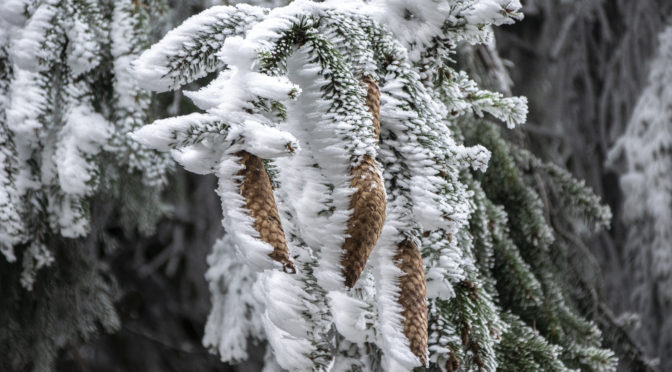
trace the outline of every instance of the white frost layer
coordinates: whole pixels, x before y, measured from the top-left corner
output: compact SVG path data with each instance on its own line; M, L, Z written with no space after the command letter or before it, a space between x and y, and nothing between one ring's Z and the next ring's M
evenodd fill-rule
M295 0L286 6L273 9L269 13L263 20L250 29L246 36L246 40L251 44L254 49L262 49L267 47L281 36L282 31L290 29L293 24L299 23L302 19L307 22L311 22L310 16L317 13L321 7L321 4L306 0Z
M8 173L6 172L8 165L12 161L2 149L0 149L0 251L10 263L16 260L13 247L24 239L24 225L18 210L19 201L18 192L11 181ZM0 142L2 139L3 133L0 133ZM4 128L0 127L0 131L4 131Z
M226 91L226 99L218 104L218 110L226 110L236 106L240 107L249 106L248 101L258 97L278 101L285 101L297 96L301 92L297 85L292 84L286 76L272 76L254 71L254 65L259 51L254 43L240 37L236 36L226 39L221 49L216 55L230 67L231 73L223 74L223 80L219 89ZM257 29L253 27L251 32Z
M8 23L9 25L18 26L22 25L26 20L25 12L29 8L29 12L33 10L30 5L31 1L21 0L4 0L0 5L0 20Z
M203 345L211 349L217 350L222 362L239 362L248 359L247 346L249 336L260 341L263 337L261 315L264 310L263 301L257 297L257 291L253 290L257 275L249 270L248 266L236 253L231 243L228 234L214 244L213 249L207 260L209 267L205 276L208 282L211 295L212 307L206 323Z
M221 161L216 171L219 181L217 192L220 197L222 204L223 218L222 223L225 229L229 234L231 243L253 270L257 271L272 268L278 263L274 261L268 256L273 250L272 246L259 239L259 233L255 230L253 225L254 221L245 208L245 200L240 193L240 184L241 176L236 175L243 167L236 156L225 156Z
M53 132L48 126L55 121L49 116L47 107L49 92L46 87L49 83L42 74L21 69L15 67L14 78L10 84L8 95L8 107L6 113L7 127L12 134L16 152L16 168L17 172L14 176L14 184L19 195L24 195L30 190L36 190L41 188L43 183L40 177L49 173L54 173L54 169L47 169L53 162L51 155L53 151L53 146L47 147L47 151L42 152L43 168L45 172L40 173L31 165L35 149L43 146L42 142L48 141L47 136Z
M196 50L197 54L191 57L210 58L201 54L206 51L213 53L219 49L227 36L231 36L244 34L248 28L264 17L263 9L242 4L235 7L223 6L215 6L193 16L176 28L167 33L165 37L146 51L133 63L135 76L144 88L162 92L175 88L203 76L211 71L204 61L196 60L192 64L192 69L195 70L191 76L181 76L181 71L174 71L173 60L182 57L187 57L189 52L184 48L193 48L199 38L210 40L203 45L204 50ZM238 24L229 22L233 16L243 17Z
M205 141L203 142L171 151L171 156L188 171L194 173L203 175L216 173L220 161L227 147L221 145L220 141L215 141L209 142Z
M235 145L231 148L244 150L265 159L275 158L293 155L294 152L300 150L299 144L296 138L288 132L264 125L256 121L248 120L241 125L231 129L230 136L242 139L239 143Z
M448 34L454 38L455 43L464 40L471 42L484 42L491 38L492 30L487 25L495 25L506 24L522 19L520 0L471 0L465 1L437 0L373 0L366 3L355 0L328 0L324 7L332 7L370 16L393 33L396 39L400 41L411 60L416 61L422 57L422 52L432 44L433 37L446 37L446 32L442 31L442 26L448 25L460 31L449 31Z
M272 248L259 240L239 194L237 173L241 168L233 154L242 148L266 158L287 154L286 141L296 137L305 150L290 158L281 158L272 163L278 166L280 187L277 192L284 225L289 219L288 240L303 241L300 250L320 259L314 273L322 287L334 291L329 295L330 305L319 310L321 290L307 281L313 277L292 277L270 270L258 274L263 285L260 292L265 301L264 329L280 366L269 360L269 369L281 366L291 370L309 369L315 367L315 344L323 340L319 328L325 323L332 326L329 311L333 310L335 327L349 339L360 342L373 336L366 321L370 315L366 302L344 291L340 262L349 213L349 168L359 155L376 153L375 145L366 141L358 124L369 123L370 118L352 109L355 103L329 111L334 96L322 96L332 69L315 64L309 40L289 61L290 78L304 90L298 102L287 104L288 121L277 130L267 121L258 119L258 108L249 103L257 99L288 100L299 92L287 79L260 74L254 69L258 54L302 16L323 12L324 5L306 1L296 1L288 7L272 11L260 23L250 22L250 31L220 36L204 54L212 53L229 68L206 87L196 92L185 93L206 113L162 120L136 133L136 137L161 150L173 150L176 157L187 169L202 173L215 172L219 177L225 227L230 233L230 244L258 271L274 268L267 255ZM466 187L458 182L458 173L464 163L483 170L490 154L483 148L467 148L455 144L443 120L447 111L424 89L417 73L395 75L395 68L413 70L409 63L403 66L391 65L383 88L383 132L391 136L381 158L396 176L394 202L388 208L388 221L371 260L375 274L376 299L379 306L378 344L384 352L384 369L389 370L407 370L421 363L409 350L398 300L398 278L402 274L393 261L398 244L408 232L423 228L455 231L463 227L469 216ZM203 19L185 22L180 31L165 38L162 45L145 54L138 63L138 74L150 79L155 89L171 89L192 78L179 78L172 74L171 58L178 56L192 62L197 76L207 70L206 64L185 54L183 47L194 46L193 37L209 23ZM392 30L412 31L409 38L428 41L445 20L449 7L436 12L436 5L449 2L389 0L377 2L389 5L395 15L387 24ZM439 258L433 264L430 278L445 280L430 292L446 294L452 289L444 278L460 276L453 269L454 261L444 262ZM203 130L203 124L213 118L227 124L226 132ZM398 29L395 22L405 22L407 7L416 18ZM394 45L403 63L407 63L404 46ZM488 16L486 10L477 10L473 18L474 22ZM420 87L418 97L409 97L408 87ZM431 143L428 133L440 138ZM199 131L208 134L191 139Z
M375 315L371 312L367 303L358 299L349 296L346 293L338 291L330 291L328 295L330 306L335 311L332 311L334 324L339 333L349 341L355 343L360 344L375 339L374 329L367 324Z
M199 108L203 110L208 110L214 108L228 100L232 92L228 89L229 82L232 78L233 72L230 68L219 73L217 77L210 82L207 86L203 87L196 91L183 91L184 95L192 100L193 103Z
M58 198L50 195L48 210L51 216L55 217L57 225L53 227L59 230L64 237L69 238L75 238L85 236L89 230L89 222L83 209L79 196L67 195Z
M212 126L214 132L215 126L219 121L216 116L210 114L196 113L186 115L157 120L151 124L144 126L129 134L131 138L150 148L162 151L169 151L190 140L193 133L200 134L204 132L200 129L204 129L208 126ZM198 138L195 138L192 144L199 142ZM222 130L229 129L224 126Z
M222 154L224 150L229 153L244 150L265 159L289 156L300 150L299 142L292 134L259 122L251 118L267 122L263 117L240 113L226 113L222 112L217 115L196 113L158 120L135 131L130 134L130 137L148 147L162 151L179 150L175 154L177 160L190 170L199 169L196 173L211 173L213 157L209 154ZM194 161L186 157L195 156ZM195 163L202 160L201 164ZM188 155L193 151L193 155ZM203 153L199 154L200 149Z
M518 20L522 19L522 15L518 13L522 7L522 6L519 0L478 0L466 14L466 18L469 23L473 25L477 25L492 24L498 26L504 24L511 24Z
M427 132L425 119L418 116L415 112L407 111L407 102L413 103L403 89L406 80L396 79L389 79L381 89L381 127L383 135L388 131L394 134L395 140L385 140L383 147L403 155L399 160L393 152L389 154L392 162L403 161L406 165L404 185L410 192L404 191L404 195L411 204L413 215L412 219L407 213L401 214L409 224L405 230L409 230L420 224L425 231L441 228L449 230L455 228L451 221L456 221L445 217L454 215L458 210L441 196L441 190L447 188L446 181L438 175L441 169L437 164L436 159L441 159L443 155L438 143L432 148L417 145L418 137ZM444 137L446 141L451 139L450 134L446 133ZM425 97L425 102L429 102L429 97Z
M135 48L131 40L140 36L135 33L134 28L138 25L135 17L129 16L129 6L135 6L131 4L125 5L121 2L116 2L114 6L112 21L110 29L111 47L111 52L114 59L114 89L118 100L117 105L120 107L134 107L138 104L135 99L138 86L136 80L132 75L131 64L132 60L136 58L135 52Z
M87 105L81 105L70 109L65 118L65 124L59 134L60 139L55 152L55 161L58 172L59 182L64 193L83 196L91 193L91 175L95 172L96 164L91 161L90 157L98 153L110 134L110 124L99 114L95 112Z
M307 338L307 332L311 328L308 320L302 314L305 310L302 301L306 296L300 284L292 275L283 272L270 270L263 273L263 278L261 282L261 289L266 299L266 310L262 316L264 328L270 345L273 349L277 363L283 368L292 371L311 371L313 367L313 362L309 357L314 350L314 346Z
M54 20L59 10L57 8L59 1L55 0L48 0L39 5L26 24L20 32L19 37L15 40L11 49L14 63L20 68L35 71L41 71L51 67L43 62L57 58L57 55L51 55L54 51L49 46L47 31L53 29Z
M273 349L269 347L270 348L266 348L266 352L264 356L264 364L263 368L261 372L286 372L278 363L274 354Z
M72 76L77 77L93 69L100 63L101 55L100 44L98 40L98 36L93 31L87 23L87 19L81 19L82 15L76 12L75 17L66 23L66 33L69 43L67 61Z
M14 135L30 145L35 145L38 139L36 132L41 132L42 126L38 116L47 109L47 92L40 85L46 83L39 73L29 71L17 68L14 72L14 78L11 83L9 93L9 104L6 114L8 127L14 134Z
M433 253L423 258L426 267L427 295L427 299L439 298L446 300L456 296L452 285L466 279L466 274L463 267L465 260L463 251L464 247L458 245L457 238L451 236L447 236L441 231L434 231L428 236L422 238L423 248L428 250Z
M225 40L218 54L220 58L230 66L229 70L223 72L208 86L196 92L187 93L200 106L208 111L203 114L199 113L159 120L134 132L132 136L147 146L164 151L172 149L173 157L188 170L196 173L203 174L214 172L223 156L244 150L266 159L290 155L299 149L299 144L292 134L274 128L274 124L261 115L253 113L255 108L252 102L261 98L282 101L292 99L301 91L285 77L271 77L252 70L256 52L243 38L234 36Z
M450 14L451 6L450 1L446 0L437 1L419 0L374 0L371 4L379 9L372 14L382 24L387 26L410 52L409 56L414 60L419 59L421 50L415 46L425 47L431 44L432 38L443 33L440 28Z
M398 301L400 295L399 280L403 272L396 266L394 258L396 254L398 245L404 238L399 233L393 221L398 221L397 216L388 209L387 219L380 238L374 251L373 264L373 271L376 282L376 300L378 305L379 321L377 328L379 336L377 343L383 352L383 368L387 371L409 371L416 367L421 366L420 360L411 352L408 339L403 332L403 321L402 308Z
M294 216L297 228L306 244L318 252L320 265L315 274L321 286L328 290L335 290L344 288L344 279L341 272L342 247L347 229L347 222L351 213L349 209L349 198L353 191L349 186L348 168L349 156L335 136L335 123L321 121L327 104L321 98L320 88L325 82L319 75L319 68L310 62L305 46L294 53L287 64L291 67L289 74L290 79L302 87L302 94L298 100L288 105L288 120L284 128L297 136L304 149L291 159L278 159L280 187L286 190L287 202L295 212Z

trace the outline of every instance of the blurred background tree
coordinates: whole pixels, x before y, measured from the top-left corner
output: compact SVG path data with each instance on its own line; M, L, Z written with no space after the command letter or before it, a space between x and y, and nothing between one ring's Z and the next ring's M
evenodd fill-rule
M640 146L648 141L659 143L655 139L665 142L670 130L669 108L662 104L648 105L639 98L643 94L665 96L661 87L654 91L655 81L662 82L669 76L659 71L649 78L652 65L663 66L671 63L667 46L669 34L660 34L672 22L672 3L663 0L625 1L574 1L530 0L524 2L525 22L497 29L498 49L502 57L511 62L510 75L513 81L513 93L528 96L530 112L525 128L526 141L536 154L568 168L577 177L586 181L609 205L614 213L612 228L593 237L582 236L583 244L576 244L571 259L579 277L598 289L594 295L607 303L617 321L644 348L647 359L660 359L658 368L663 371L672 369L670 307L668 278L672 269L668 258L672 251L672 241L659 239L654 248L655 232L651 230L656 223L666 224L665 215L645 221L634 221L629 209L635 207L655 210L648 198L656 197L661 209L670 211L669 188L665 182L643 182L634 188L622 184L623 178L636 167L651 169L663 167L670 157L669 150L657 151L654 143L648 149ZM614 148L619 143L649 154L655 152L658 159L634 164L632 160L620 158ZM649 130L650 136L643 142L633 137L638 121L652 122L656 119L667 123ZM602 309L591 305L587 310L601 317ZM584 252L591 251L596 261L586 262ZM638 119L644 112L648 119Z

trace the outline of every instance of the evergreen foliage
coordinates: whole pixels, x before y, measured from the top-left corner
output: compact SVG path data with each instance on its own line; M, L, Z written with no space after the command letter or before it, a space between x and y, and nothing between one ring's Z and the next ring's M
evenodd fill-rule
M652 350L664 360L660 367L664 370L672 367L672 361L666 353L672 346L672 254L672 184L669 175L672 168L672 129L670 122L672 111L670 104L672 93L667 82L672 80L672 27L668 26L659 36L659 50L651 66L648 83L638 101L626 130L610 151L608 160L615 168L619 162L621 168L620 185L623 192L622 217L623 223L629 227L625 245L625 254L630 257L628 270L634 274L635 288L632 294L644 333L649 337L640 337L647 349Z
M515 93L530 97L530 113L525 138L533 153L567 168L578 177L582 179L613 208L615 219L611 229L587 238L583 227L564 224L555 227L563 238L570 241L568 256L574 265L574 294L592 312L592 317L609 336L605 337L608 346L616 351L620 360L619 371L656 370L655 359L660 358L660 370L671 369L669 355L653 341L660 338L653 334L662 330L660 320L668 314L662 307L644 304L642 294L652 300L655 292L656 281L650 280L646 284L639 278L652 277L651 267L633 264L636 255L626 237L640 234L641 225L625 218L631 207L626 207L625 200L635 200L615 185L630 172L621 157L610 155L610 150L626 138L640 96L649 84L649 71L659 46L659 35L669 23L672 12L672 3L664 0L644 0L635 2L624 0L596 1L527 1L524 7L526 21L509 28L498 30L497 39L501 56L512 61L516 67L511 70ZM650 251L651 240L641 240L642 251ZM561 217L563 210L551 209L552 218ZM657 195L651 184L647 184L646 195ZM596 259L586 261L586 251L592 252ZM658 115L665 117L664 107L659 105ZM646 200L641 198L637 205L644 205ZM649 117L656 116L649 108Z
M160 187L165 181L165 168L169 164L165 158L126 139L126 133L147 121L150 98L148 93L140 90L130 76L129 62L147 45L147 11L121 1L115 5L95 2L24 2L16 0L3 4L3 91L2 120L3 152L3 192L7 194L3 199L3 237L3 252L8 261L16 261L15 247L24 246L22 284L27 288L32 287L36 270L53 261L52 253L46 245L52 237L78 238L86 236L89 230L89 199L98 191L116 182L126 173L140 175L147 187ZM104 161L108 154L117 160Z
M173 89L222 68L213 82L197 91L184 93L204 112L163 119L134 132L134 138L155 149L167 151L189 171L217 174L227 236L216 245L209 261L213 308L203 341L228 362L247 358L246 337L268 341L274 353L266 355L267 370L278 368L293 370L406 370L420 366L441 370L529 370L564 369L613 370L616 362L612 352L601 348L600 330L577 313L558 280L564 273L553 264L561 249L535 184L525 177L525 167L540 168L571 207L604 226L611 215L584 186L557 167L543 163L506 140L484 113L505 121L510 128L525 121L525 101L481 89L451 60L459 42L482 43L492 38L490 27L520 18L518 2L476 1L416 2L328 3L297 2L270 11L244 5L211 8L170 32L135 63L138 80L149 89ZM379 240L354 288L347 288L339 262L349 226L352 171L368 156L373 156L385 182L386 218ZM269 257L274 248L255 227L253 211L241 193L240 151L264 158L275 185L273 192L296 273L283 272L281 264ZM398 250L409 245L422 253L427 284L428 328L426 352L417 352L419 338L406 327L419 319L408 319L403 281L405 262ZM380 90L380 139L375 141L376 112L366 105L367 92L362 80L375 79ZM230 308L234 298L248 309L244 321L231 319L241 312ZM206 39L209 31L223 27L214 38ZM511 358L511 349L528 357Z
M173 158L191 173L216 175L225 233L212 247L206 274L212 306L202 343L226 363L241 363L256 358L250 342L268 344L263 371L406 371L613 371L617 362L613 352L604 346L601 332L574 301L567 254L577 242L564 229L607 226L612 214L589 189L561 167L538 159L515 139L515 128L526 121L527 99L507 94L508 77L495 57L496 68L482 72L463 64L473 50L494 54L493 27L523 19L518 0L359 0L315 2L299 0L273 10L244 4L212 7L188 19L150 47L153 24L166 7L160 0L7 0L0 7L0 249L4 258L0 263L0 350L0 370L50 370L60 349L76 350L98 330L115 331L121 326L114 304L119 291L102 256L114 250L139 249L130 255L149 256L137 233L151 234L166 211L159 196L167 181L185 181L169 175ZM180 210L169 226L173 244L139 269L140 277L167 261L166 254L185 250L185 226L197 217ZM152 114L159 101L149 91L176 91L172 105ZM182 269L172 260L166 272L188 271L186 281L202 275L201 264ZM182 93L193 103L193 110L177 109ZM170 189L174 200L184 196L184 184ZM286 1L247 1L262 6L285 5ZM639 156L624 144L628 157Z
M130 74L129 64L149 43L150 10L158 10L162 4L100 1L49 1L9 0L0 4L0 164L0 250L5 258L0 265L0 277L2 297L0 344L3 351L0 368L8 371L30 369L37 371L49 370L60 348L75 348L99 328L109 331L119 329L119 320L113 306L115 286L99 256L101 249L109 249L109 232L104 229L111 214L100 213L113 204L126 227L151 231L163 210L158 202L159 193L166 180L166 169L173 163L170 159L127 139L126 134L149 119L150 93L139 88Z

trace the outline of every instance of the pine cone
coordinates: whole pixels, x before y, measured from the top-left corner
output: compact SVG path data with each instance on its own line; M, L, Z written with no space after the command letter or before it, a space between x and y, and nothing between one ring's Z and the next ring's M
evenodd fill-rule
M401 275L399 285L401 290L398 302L402 307L402 315L404 319L404 333L409 341L411 351L419 358L423 365L426 365L427 360L428 326L428 315L426 299L426 287L424 265L419 249L412 241L406 239L399 244L395 259L397 267L403 271L405 275Z
M370 77L368 76L363 78L363 83L367 84L367 89L366 104L373 117L373 121L374 131L375 137L378 139L380 135L380 91L377 82Z
M289 256L289 252L285 237L274 198L272 187L262 159L245 151L241 151L236 154L240 159L245 168L240 170L238 174L244 176L240 187L240 191L246 202L245 206L254 221L254 228L259 232L261 239L273 247L273 252L268 255L274 260L282 263L285 272L292 273L296 272L294 265Z
M383 183L379 175L375 159L369 155L365 155L360 164L351 169L351 187L357 189L350 199L350 208L353 212L348 222L347 234L349 235L343 244L342 272L345 278L345 285L351 288L355 285L364 268L368 258L380 235L385 218L386 198ZM377 139L380 132L380 93L376 82L368 76L362 80L367 86L366 104L373 117L374 131Z

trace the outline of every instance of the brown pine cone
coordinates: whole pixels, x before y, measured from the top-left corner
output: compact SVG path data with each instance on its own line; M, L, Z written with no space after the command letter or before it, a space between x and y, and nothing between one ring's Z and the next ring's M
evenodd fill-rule
M367 89L366 104L373 117L374 133L377 140L380 135L380 91L376 81L367 76L363 78L363 83L367 85Z
M364 268L368 258L374 247L381 233L385 217L386 199L383 182L378 172L375 160L369 155L365 155L360 164L351 169L351 187L356 189L350 200L350 208L353 212L348 222L347 237L343 245L342 272L345 278L345 286L352 288L355 284ZM380 132L380 93L376 82L368 76L362 80L367 86L366 104L373 117L374 131L377 139Z
M245 151L241 151L235 154L240 157L240 163L245 167L239 171L238 175L244 177L240 186L241 195L245 198L245 207L250 215L254 220L254 228L259 232L261 240L273 246L273 252L269 254L272 259L281 263L285 272L292 273L296 272L294 265L289 256L289 252L285 237L274 198L272 187L262 159Z
M409 341L411 351L419 358L423 365L426 365L427 360L428 328L428 313L426 299L426 287L424 265L419 249L412 241L406 239L399 244L395 259L397 267L404 272L399 281L400 295L398 302L402 307L402 315L404 319L403 326L404 333Z

